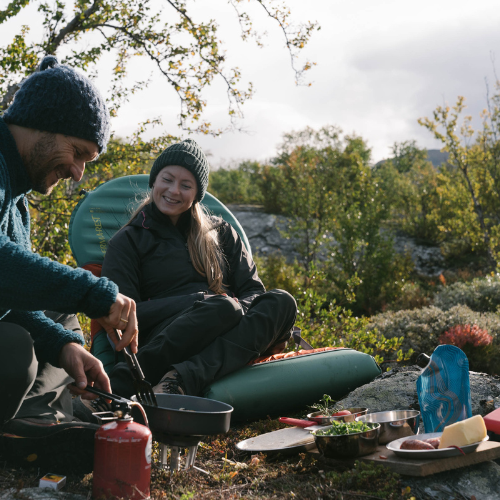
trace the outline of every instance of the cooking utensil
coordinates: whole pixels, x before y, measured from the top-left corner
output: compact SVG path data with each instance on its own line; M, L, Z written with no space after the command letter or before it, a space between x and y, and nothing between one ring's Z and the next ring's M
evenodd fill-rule
M149 420L149 424L154 436L160 435L203 436L224 433L229 431L231 415L233 408L228 404L213 400L199 397L173 394L155 394L159 406L143 405ZM133 395L132 400L138 400Z
M271 455L279 454L284 455L306 452L316 447L313 435L305 429L298 427L292 427L290 428L285 428L241 441L235 446L238 450L250 453L265 453Z
M351 415L327 416L321 415L320 411L308 414L307 417L310 420L323 425L327 425L334 421L349 422L355 421L356 417L364 415L368 412L368 408L354 407L356 408L345 408L351 412Z
M379 439L379 444L385 444L402 437L412 436L418 434L419 428L420 412L416 410L393 410L391 411L379 412L363 415L355 419L358 421L376 423L380 423L381 427Z
M416 436L400 438L387 444L386 447L398 456L409 459L431 459L446 458L461 455L460 449L452 448L448 448L429 450L410 450L400 449L402 442L408 439L415 439L422 440L434 438L443 436L441 431L436 433L426 433ZM489 436L486 436L482 441L461 447L462 451L467 454L475 451L481 442L489 441Z
M176 435L183 438L224 433L229 430L231 414L234 409L229 405L218 401L191 396L164 394L157 394L158 406L142 405L145 411L150 428L154 436L160 437ZM111 400L129 405L132 403L137 404L138 400L137 396L132 396L131 400L88 386L85 390ZM132 410L135 421L147 424L141 414Z
M315 440L316 446L322 455L329 458L355 458L373 453L378 448L381 425L377 423L371 423L367 424L373 428L369 430L352 434L336 435L320 435L334 426L326 426L312 433Z
M309 430L307 431L312 431L324 428L324 425L317 425L314 421L284 417L280 417L279 420L282 423L289 425L300 427Z
M158 406L156 396L150 383L146 381L142 370L138 361L135 353L131 352L127 346L123 350L126 362L133 376L133 383L136 393L138 402L144 405L153 406ZM115 329L115 335L121 340L121 334Z

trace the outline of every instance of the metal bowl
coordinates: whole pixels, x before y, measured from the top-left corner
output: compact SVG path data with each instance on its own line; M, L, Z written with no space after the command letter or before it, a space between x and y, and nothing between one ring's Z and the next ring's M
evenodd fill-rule
M364 415L368 412L368 408L363 408L356 407L352 408L345 408L351 412L351 415L333 416L323 416L320 411L308 414L307 416L308 420L316 422L319 424L326 425L334 421L346 422L350 422L355 421L356 417Z
M418 434L419 430L419 426L420 412L416 410L391 410L393 411L378 412L365 415L356 418L356 421L370 422L375 423L380 423L381 427L379 439L379 444L386 444L397 439Z
M324 456L330 458L355 458L373 453L377 449L379 442L379 437L381 428L380 424L374 424L372 429L367 431L353 434L327 436L317 435L316 432L322 432L329 429L329 427L313 432L316 445L320 453Z

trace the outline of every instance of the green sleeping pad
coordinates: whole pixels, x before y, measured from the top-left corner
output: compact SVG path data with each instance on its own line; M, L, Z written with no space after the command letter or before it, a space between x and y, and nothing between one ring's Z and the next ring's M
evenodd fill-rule
M102 263L109 239L127 222L144 194L148 192L149 175L142 174L113 179L102 184L93 191L86 193L84 197L73 211L69 228L69 245L79 267L89 263ZM216 198L207 192L202 204L213 214L221 217L232 225L239 234L248 251L252 255L250 245L242 227L227 207Z
M339 349L331 351L326 351L263 363L245 367L215 382L205 390L203 396L229 404L235 408L231 419L240 421L265 418L269 415L274 416L289 416L291 412L303 410L322 399L323 395L328 394L336 401L356 388L368 383L382 372L372 356L350 349Z

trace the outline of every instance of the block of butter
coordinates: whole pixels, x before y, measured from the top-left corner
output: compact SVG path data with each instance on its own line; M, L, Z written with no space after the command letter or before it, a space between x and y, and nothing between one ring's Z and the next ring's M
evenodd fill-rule
M485 438L487 434L487 430L482 416L477 415L465 420L460 421L445 427L439 445L439 449L446 448L452 446L456 446L460 447L478 442Z

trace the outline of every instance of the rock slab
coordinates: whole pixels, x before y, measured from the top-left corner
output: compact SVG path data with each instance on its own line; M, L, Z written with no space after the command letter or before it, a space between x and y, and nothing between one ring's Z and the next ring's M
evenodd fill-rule
M468 499L474 497L478 500L500 500L500 465L495 460L480 464L421 478L402 476L402 482L404 486L410 486L412 494L417 500L445 500ZM371 382L356 389L340 402L345 407L368 407L370 412L377 412L398 409L419 409L416 387L416 381L422 370L419 366L409 366L394 369L379 376ZM470 371L471 404L473 415L486 415L500 406L500 377ZM421 418L420 432L424 432Z

